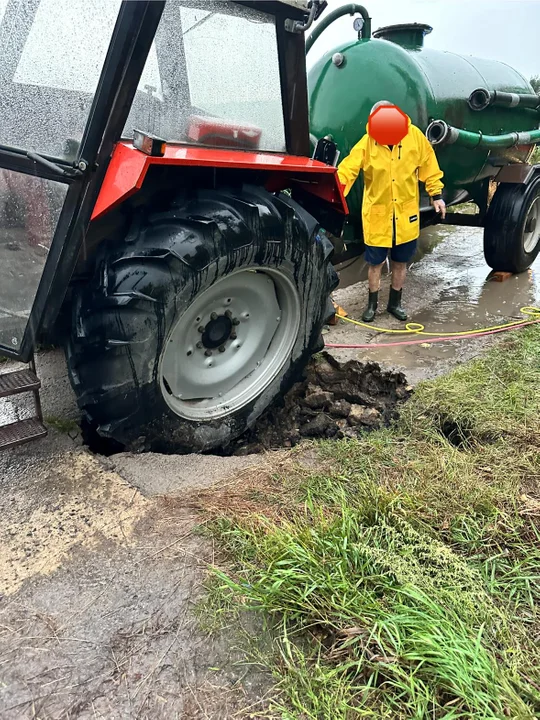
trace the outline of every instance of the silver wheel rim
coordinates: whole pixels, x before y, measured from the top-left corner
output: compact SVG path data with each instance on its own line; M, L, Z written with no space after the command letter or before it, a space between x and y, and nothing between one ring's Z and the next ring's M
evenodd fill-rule
M162 394L167 404L177 415L190 420L207 420L216 419L233 413L260 396L280 372L290 356L298 334L301 306L298 292L292 279L281 270L261 268L236 271L216 282L197 297L172 327L160 362L159 375Z
M523 243L524 251L529 254L534 251L540 239L540 196L533 201L526 218L524 226Z

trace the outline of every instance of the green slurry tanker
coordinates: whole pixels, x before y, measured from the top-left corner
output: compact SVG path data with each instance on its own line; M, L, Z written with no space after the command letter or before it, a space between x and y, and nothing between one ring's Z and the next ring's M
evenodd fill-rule
M401 24L382 28L372 33L370 16L364 7L353 3L342 7L324 17L306 41L307 53L332 22L345 15L359 15L353 23L359 39L341 43L315 63L308 72L311 142L330 136L337 146L341 158L345 157L364 132L371 107L379 100L386 99L398 105L426 135L434 147L445 178L444 198L449 207L467 201L474 202L480 210L476 215L449 213L446 223L484 227L484 251L487 264L495 270L521 272L530 267L540 251L540 167L529 164L536 143L540 142L540 98L522 75L504 63L425 48L424 39L433 29L425 24ZM358 181L347 198L351 216L343 233L348 247L362 245L361 213L362 184ZM437 218L422 187L421 204L421 222L423 227L436 223Z

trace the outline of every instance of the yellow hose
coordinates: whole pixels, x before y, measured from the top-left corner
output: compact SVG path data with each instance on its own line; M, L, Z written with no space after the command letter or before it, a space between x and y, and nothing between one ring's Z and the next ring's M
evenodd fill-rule
M403 329L390 329L374 326L370 323L366 323L355 320L348 317L340 317L340 319L376 332L391 334L410 334L435 337L453 337L474 335L479 333L505 329L523 325L523 320L472 330L449 332L425 332L425 325L413 322L407 323ZM540 321L540 308L533 306L525 306L519 309L523 315Z

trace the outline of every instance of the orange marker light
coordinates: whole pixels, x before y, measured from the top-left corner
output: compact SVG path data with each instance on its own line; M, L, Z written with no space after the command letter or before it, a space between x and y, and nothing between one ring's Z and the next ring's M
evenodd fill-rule
M138 130L134 130L134 135L133 144L135 148L148 155L153 156L163 156L165 152L166 142L162 139L154 135Z

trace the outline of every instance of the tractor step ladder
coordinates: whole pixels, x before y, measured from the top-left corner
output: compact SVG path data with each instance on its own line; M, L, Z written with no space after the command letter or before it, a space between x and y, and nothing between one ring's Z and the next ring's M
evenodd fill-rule
M0 374L0 398L5 398L24 393L32 392L34 396L35 416L4 425L0 425L0 451L42 438L48 434L43 422L42 411L39 392L41 385L41 381L37 376L34 358L32 357L27 369Z

